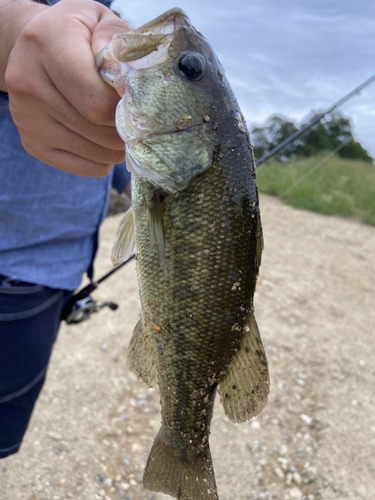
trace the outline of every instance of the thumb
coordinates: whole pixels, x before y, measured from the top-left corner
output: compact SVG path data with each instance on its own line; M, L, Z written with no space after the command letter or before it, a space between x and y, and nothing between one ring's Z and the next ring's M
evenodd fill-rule
M120 18L109 9L103 9L102 15L92 34L92 38L91 42L93 54L94 54L95 58L99 52L111 41L113 36L117 33L123 33L135 30L125 21Z

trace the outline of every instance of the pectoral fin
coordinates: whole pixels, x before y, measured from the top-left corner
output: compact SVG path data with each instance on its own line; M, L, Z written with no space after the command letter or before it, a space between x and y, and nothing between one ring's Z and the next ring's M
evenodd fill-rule
M233 359L226 376L220 381L219 388L220 399L226 414L229 419L234 422L243 422L257 415L264 407L267 401L270 383L269 379L267 359L261 340L258 328L253 314L251 313L248 320L239 348Z
M113 265L117 265L120 264L126 260L134 253L135 247L135 239L134 226L133 211L131 206L126 213L121 221L117 231L111 257Z
M132 337L128 347L127 360L129 369L140 379L145 383L151 387L157 382L157 372L154 360L154 357L150 340L144 329L142 316L134 329Z
M147 215L148 225L150 236L150 250L152 253L155 243L156 243L158 254L160 267L163 267L165 256L165 233L162 209L159 194L158 192L155 192L151 202L147 207Z

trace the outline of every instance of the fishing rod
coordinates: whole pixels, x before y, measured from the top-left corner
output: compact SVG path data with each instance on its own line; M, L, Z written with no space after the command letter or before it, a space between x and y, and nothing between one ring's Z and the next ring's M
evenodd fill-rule
M136 256L133 255L116 267L104 275L96 281L92 281L82 289L74 292L72 296L67 303L64 308L61 316L61 320L65 320L67 324L74 324L79 323L87 319L93 312L97 312L104 307L109 307L113 312L118 308L118 304L111 301L107 301L99 305L91 296L91 293L97 289L100 283L101 283L128 263Z
M363 83L347 94L338 101L328 108L323 112L314 117L313 119L300 129L295 132L290 136L284 140L270 151L257 160L257 165L258 167L269 159L274 156L288 145L293 142L299 137L321 120L324 116L332 112L336 108L340 106L356 95L359 95L360 91L375 81L375 74Z

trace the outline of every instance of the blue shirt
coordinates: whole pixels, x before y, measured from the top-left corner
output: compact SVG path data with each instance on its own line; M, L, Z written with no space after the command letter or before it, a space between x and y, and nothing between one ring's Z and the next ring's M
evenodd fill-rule
M21 280L60 289L73 290L79 286L83 274L89 270L96 252L98 228L105 215L111 186L112 174L103 179L81 177L67 173L47 165L32 157L25 151L21 143L18 131L12 120L8 107L8 95L0 92L0 275L15 277ZM107 7L110 2L102 1Z

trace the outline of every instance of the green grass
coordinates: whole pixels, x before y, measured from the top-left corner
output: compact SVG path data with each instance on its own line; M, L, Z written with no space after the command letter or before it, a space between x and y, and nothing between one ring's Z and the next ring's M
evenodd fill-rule
M354 218L366 224L375 225L375 166L364 162L343 159L338 157L331 157L314 172L284 195L286 191L319 163L327 154L286 163L282 163L275 160L262 165L258 169L259 191L280 197L288 204L298 208L330 215Z

